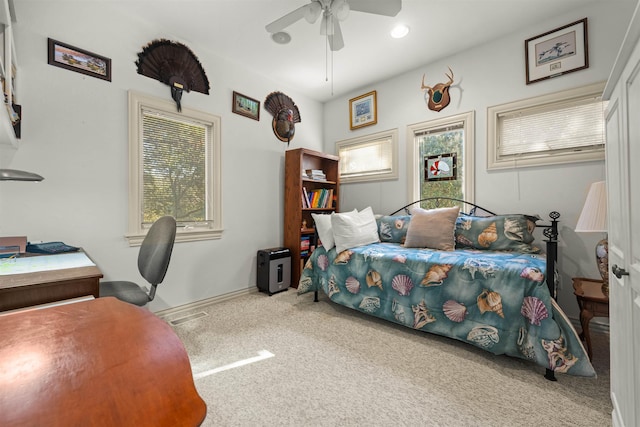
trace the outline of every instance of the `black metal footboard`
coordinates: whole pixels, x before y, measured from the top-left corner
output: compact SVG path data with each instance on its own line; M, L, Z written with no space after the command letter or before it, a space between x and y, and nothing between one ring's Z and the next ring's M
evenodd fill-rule
M548 215L551 219L551 224L536 225L543 228L543 234L546 238L546 260L547 284L551 297L557 300L557 290L558 286L556 272L557 255L558 221L560 214L554 210ZM547 368L544 377L548 380L553 381L557 381L554 371L548 368Z

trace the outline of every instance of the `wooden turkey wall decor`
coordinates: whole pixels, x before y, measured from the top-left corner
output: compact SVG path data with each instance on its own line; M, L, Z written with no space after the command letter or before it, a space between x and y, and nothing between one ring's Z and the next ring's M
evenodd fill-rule
M446 83L439 83L432 87L424 84L425 75L423 75L421 89L426 90L425 95L425 100L429 109L438 112L448 106L450 102L449 89L454 81L454 74L450 67L449 68L450 74L444 73L450 80Z

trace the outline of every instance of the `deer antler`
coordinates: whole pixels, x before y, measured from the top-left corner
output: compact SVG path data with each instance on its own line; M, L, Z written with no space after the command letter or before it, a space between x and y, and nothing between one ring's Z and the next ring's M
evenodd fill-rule
M444 74L449 78L449 82L444 85L446 86L451 85L453 83L454 79L454 74L450 67L448 65L448 68L451 74L450 75L446 73Z
M426 90L424 89L430 90L433 88L429 86L426 86L424 83L424 81L426 74L423 74L421 89L422 90Z

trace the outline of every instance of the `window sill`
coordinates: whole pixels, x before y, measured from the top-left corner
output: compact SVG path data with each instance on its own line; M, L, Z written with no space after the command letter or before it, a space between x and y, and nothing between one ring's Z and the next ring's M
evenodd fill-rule
M221 239L223 230L207 230L185 231L178 231L176 234L175 243L195 241L212 240ZM140 246L146 235L144 234L129 234L124 236L128 240L129 246Z

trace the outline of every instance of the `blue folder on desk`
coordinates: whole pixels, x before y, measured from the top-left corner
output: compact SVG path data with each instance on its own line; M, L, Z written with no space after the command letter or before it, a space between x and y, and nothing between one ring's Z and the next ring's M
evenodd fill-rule
M44 243L35 243L37 244L28 243L26 247L26 252L32 253L49 254L55 254L69 252L74 252L80 249L77 247L71 246L66 244L62 242L48 242Z

